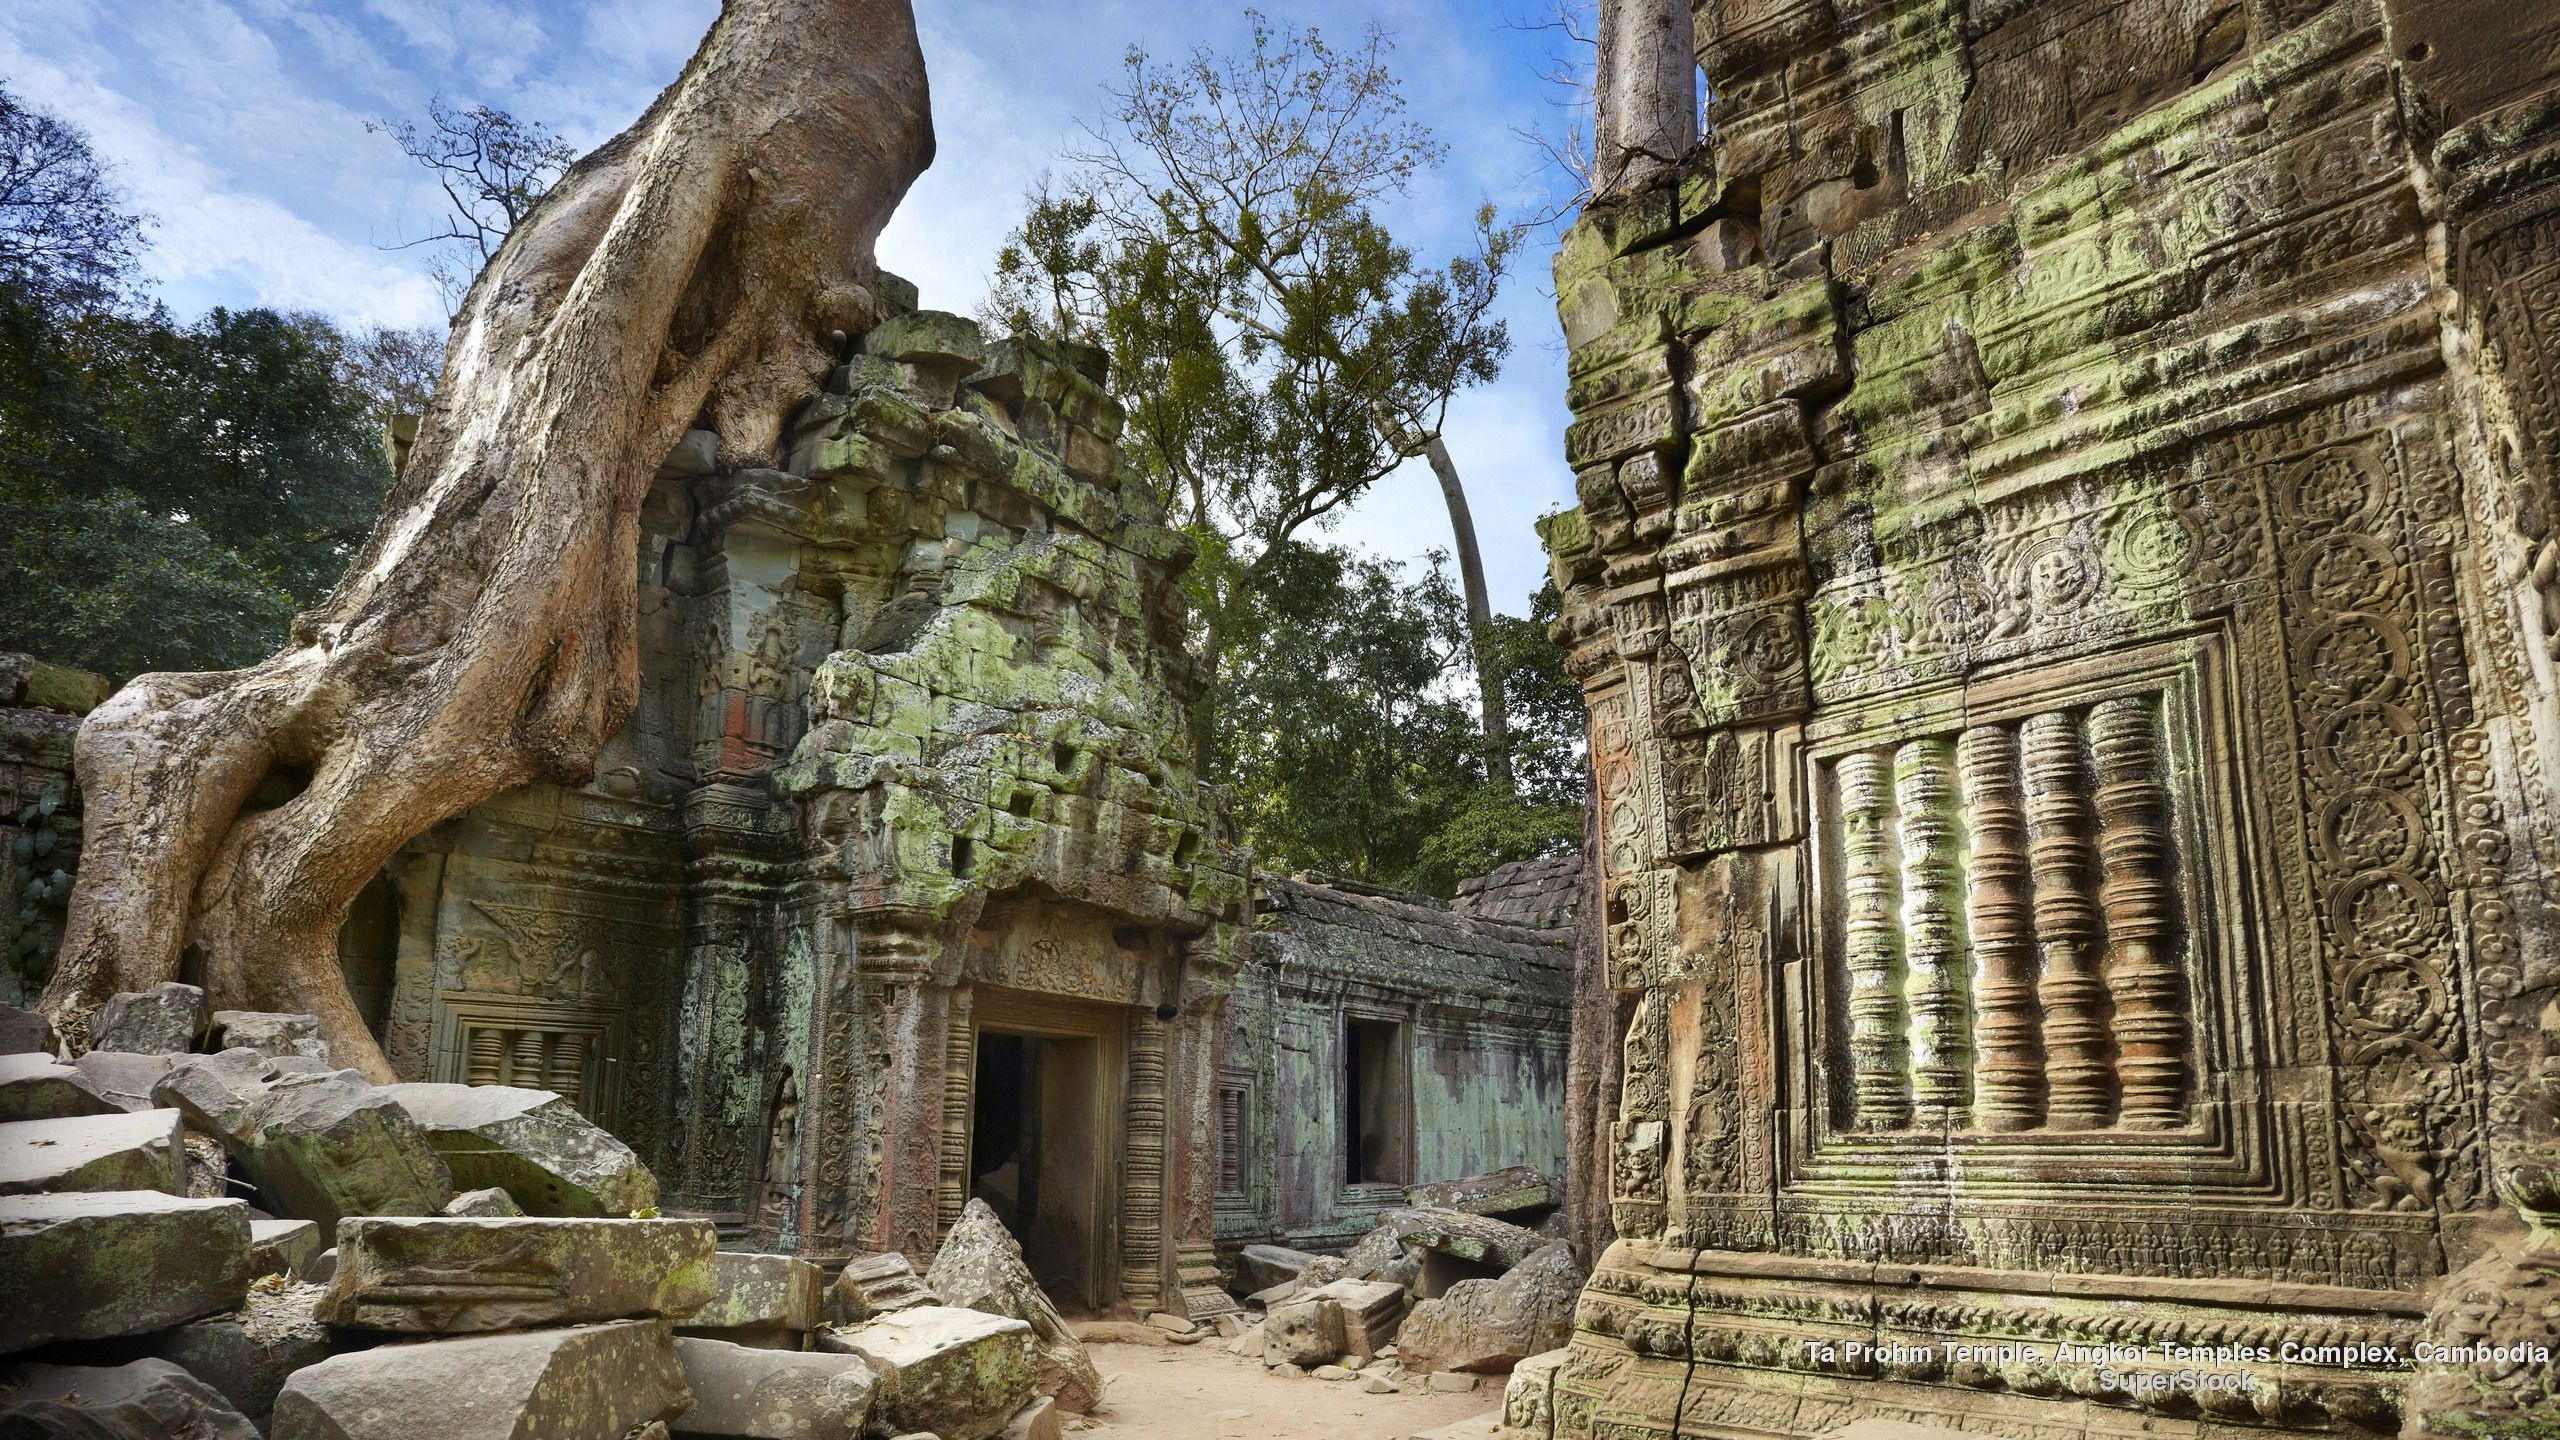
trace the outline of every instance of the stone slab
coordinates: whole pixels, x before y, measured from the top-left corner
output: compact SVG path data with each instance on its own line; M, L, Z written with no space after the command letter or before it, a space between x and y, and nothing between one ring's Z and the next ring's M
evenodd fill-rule
M715 1231L708 1222L667 1219L633 1220L539 1218L359 1217L341 1221L337 1233L338 1264L319 1314L331 1324L408 1333L461 1333L650 1316L680 1318L695 1314L713 1296Z
M636 1154L553 1092L522 1087L411 1083L379 1087L409 1114L443 1158L458 1189L497 1187L508 1191L529 1215L573 1217L625 1216L657 1206L657 1181Z
M852 1328L819 1332L821 1348L859 1354L880 1370L884 1380L875 1399L875 1423L896 1434L927 1430L947 1440L990 1440L1035 1393L1036 1361L1032 1329L1026 1322L963 1308L935 1305L901 1310Z
M58 1119L120 1112L121 1107L113 1105L79 1083L79 1071L41 1053L0 1053L0 1122Z
M200 987L165 981L147 991L119 993L110 997L91 1020L90 1047L93 1052L153 1054L182 1054L191 1051L206 1025L206 994Z
M1448 1209L1484 1216L1500 1216L1547 1209L1563 1201L1559 1185L1535 1166L1519 1165L1477 1176L1413 1186L1405 1192L1409 1206Z
M714 1256L714 1292L711 1300L687 1320L682 1329L780 1329L804 1333L823 1323L824 1273L815 1264L787 1255L721 1251Z
M146 1111L0 1124L0 1195L46 1192L152 1190L181 1195L186 1190L181 1116L174 1110Z
M677 1435L746 1438L750 1440L856 1440L867 1421L878 1380L870 1362L856 1354L765 1350L681 1335L674 1341L694 1405L674 1423Z
M276 1399L271 1440L595 1440L618 1440L636 1429L678 1417L691 1401L671 1338L657 1321L636 1321L392 1345L330 1358L294 1372Z
M141 1359L114 1367L23 1364L0 1368L0 1437L17 1440L59 1436L71 1440L261 1440L256 1426L212 1386L167 1359Z
M254 1276L278 1275L295 1280L308 1280L324 1248L324 1238L318 1226L310 1221L286 1219L252 1219L251 1267Z
M184 1198L155 1190L0 1197L0 1352L13 1352L57 1340L91 1340L154 1331L239 1305L249 1283L250 1224L248 1207L241 1201Z

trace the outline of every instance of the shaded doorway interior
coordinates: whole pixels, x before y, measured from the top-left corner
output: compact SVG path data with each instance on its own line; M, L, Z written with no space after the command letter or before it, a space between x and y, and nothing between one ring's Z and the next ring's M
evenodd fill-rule
M983 1030L977 1040L969 1166L971 1196L985 1200L1022 1246L1025 1263L1056 1305L1069 1313L1099 1311L1107 1301L1100 1288L1106 1268L1099 1263L1101 1117L1100 1046L1091 1038L1030 1035Z

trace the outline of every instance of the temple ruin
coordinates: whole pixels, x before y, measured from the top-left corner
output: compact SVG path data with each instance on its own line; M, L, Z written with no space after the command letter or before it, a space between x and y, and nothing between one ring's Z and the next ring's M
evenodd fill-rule
M2550 1341L2560 1146L2554 811L2553 288L2560 271L2560 18L2542 8L2395 0L1897 5L1703 0L1691 7L1623 5L1602 137L1657 132L1697 81L1629 41L1685 29L1711 100L1704 140L1634 162L1570 232L1557 266L1580 506L1545 523L1591 712L1609 984L1633 1002L1604 1115L1617 1243L1598 1264L1555 1395L1558 1437L1815 1435L1869 1416L2000 1433L2549 1433L2548 1367L2414 1362L2425 1343ZM2176 1386L2173 1347L2194 1347L2224 1388Z

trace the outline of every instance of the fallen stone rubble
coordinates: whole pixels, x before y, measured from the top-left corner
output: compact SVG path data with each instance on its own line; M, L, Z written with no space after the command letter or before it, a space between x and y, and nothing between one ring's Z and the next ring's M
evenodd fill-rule
M1378 1225L1338 1258L1271 1245L1246 1246L1237 1256L1236 1278L1251 1290L1245 1309L1261 1318L1239 1326L1226 1342L1229 1353L1279 1373L1298 1373L1380 1394L1417 1389L1466 1394L1506 1376L1498 1410L1445 1432L1507 1440L1549 1440L1553 1433L1552 1383L1572 1331L1575 1307L1585 1276L1566 1241L1554 1237L1556 1187L1531 1167L1413 1188L1409 1205L1383 1212ZM1549 1222L1534 1230L1497 1217L1503 1215Z
M984 1206L972 1206L925 1278L900 1254L856 1259L837 1281L798 1257L720 1252L710 1223L656 1215L657 1183L635 1154L549 1091L371 1082L330 1066L313 1017L207 1010L193 986L164 985L102 1011L117 1047L64 1061L42 1019L0 1005L0 1089L0 1434L263 1440L666 1440L695 1435L757 1440L1047 1440L1102 1399L1102 1376L1023 1266L1018 1245Z

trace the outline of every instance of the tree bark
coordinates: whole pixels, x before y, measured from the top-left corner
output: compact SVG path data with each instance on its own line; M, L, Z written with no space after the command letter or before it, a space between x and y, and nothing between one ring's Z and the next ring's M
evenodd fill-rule
M1463 485L1442 437L1433 432L1423 449L1441 488L1450 516L1468 614L1470 636L1474 649L1488 781L1506 795L1516 792L1503 679L1495 654L1490 602L1480 550Z
M1634 187L1672 168L1699 138L1698 69L1693 43L1694 25L1689 0L1601 0L1594 102L1593 194L1606 195Z
M789 413L816 392L844 337L874 320L872 247L890 212L933 155L924 66L907 0L731 0L684 72L632 128L575 165L513 232L467 294L415 450L369 540L327 602L296 620L285 650L247 671L140 676L88 719L74 753L87 816L84 855L45 1009L77 1044L106 996L175 978L192 947L216 1007L314 1012L338 1062L392 1078L336 967L336 935L356 894L407 839L495 794L540 779L579 784L636 702L636 518L657 465L706 413L731 460L770 454ZM269 809L251 805L261 790L293 792Z

